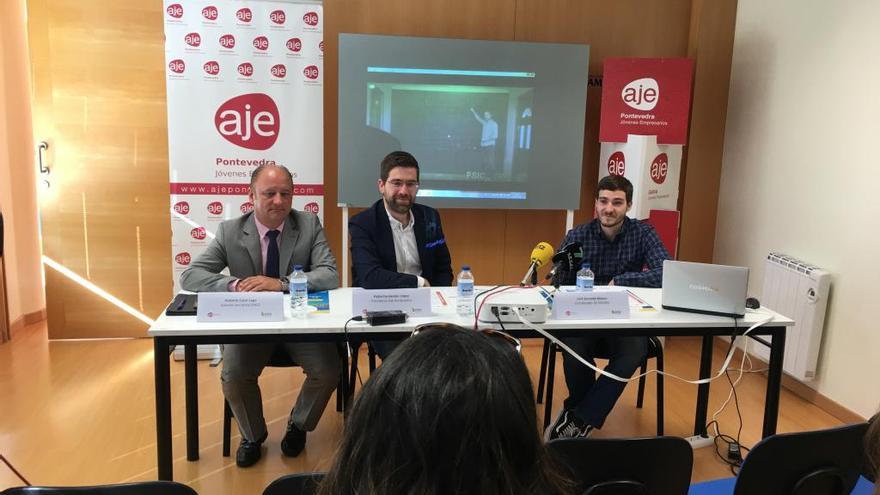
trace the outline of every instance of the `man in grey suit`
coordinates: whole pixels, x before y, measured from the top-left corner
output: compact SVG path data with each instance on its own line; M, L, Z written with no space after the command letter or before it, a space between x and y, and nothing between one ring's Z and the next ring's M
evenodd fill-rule
M331 252L319 220L315 215L292 210L293 182L291 174L285 167L260 165L251 175L249 198L254 206L253 212L221 223L212 242L181 276L182 288L192 291L287 291L288 285L287 274L291 273L295 264L303 265L310 291L335 289L339 284L335 258ZM237 420L242 437L236 456L237 466L244 467L252 465L261 458L261 446L268 434L263 413L258 378L273 352L276 344L258 344L225 345L223 351L223 367L221 379L224 394ZM333 343L280 343L289 356L304 369L306 378L289 418L286 432L281 444L282 452L289 457L297 456L304 448L307 432L315 428L336 385L340 371L340 359ZM228 266L230 275L219 273Z

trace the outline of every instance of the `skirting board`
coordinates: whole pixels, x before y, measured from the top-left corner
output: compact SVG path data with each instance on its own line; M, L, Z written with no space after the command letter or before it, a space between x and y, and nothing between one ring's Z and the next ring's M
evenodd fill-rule
M11 322L10 327L10 337L14 338L16 334L28 326L46 319L46 309L45 308L23 315Z
M847 424L863 422L867 419L850 410L805 384L783 373L782 386L797 396L813 404L839 420ZM756 368L766 367L767 363L750 352L750 358L755 364ZM716 339L715 346L721 348L726 352L728 348L729 342L721 339ZM734 353L734 357L731 362L738 363L742 358L742 350L738 347ZM766 376L766 371L761 374Z

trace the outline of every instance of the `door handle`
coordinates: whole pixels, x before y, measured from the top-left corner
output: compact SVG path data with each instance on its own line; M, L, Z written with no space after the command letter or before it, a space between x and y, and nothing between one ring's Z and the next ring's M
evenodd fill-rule
M49 149L49 144L45 141L40 141L38 145L38 158L39 172L42 174L49 174L50 172L49 167L43 164L43 151Z

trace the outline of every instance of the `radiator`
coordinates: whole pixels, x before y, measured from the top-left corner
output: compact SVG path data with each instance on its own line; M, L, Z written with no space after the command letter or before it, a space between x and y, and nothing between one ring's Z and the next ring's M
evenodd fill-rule
M780 253L771 252L766 259L762 293L760 299L762 305L794 320L796 325L787 328L784 358L784 372L799 380L806 381L814 379L823 331L831 274L810 264ZM752 353L767 362L769 356L769 349L761 345L750 345Z

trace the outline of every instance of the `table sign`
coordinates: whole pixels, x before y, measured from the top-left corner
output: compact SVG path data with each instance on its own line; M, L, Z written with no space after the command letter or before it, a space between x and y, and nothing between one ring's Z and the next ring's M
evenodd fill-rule
M427 316L431 314L431 297L430 288L401 289L369 289L356 288L352 289L352 311L354 316L362 315L364 311L376 311L399 310L407 313L410 317Z
M553 319L564 320L626 319L630 317L629 299L628 292L621 288L598 287L591 291L562 290L555 293L553 304Z
M283 292L204 292L198 294L197 322L275 322L284 320Z

